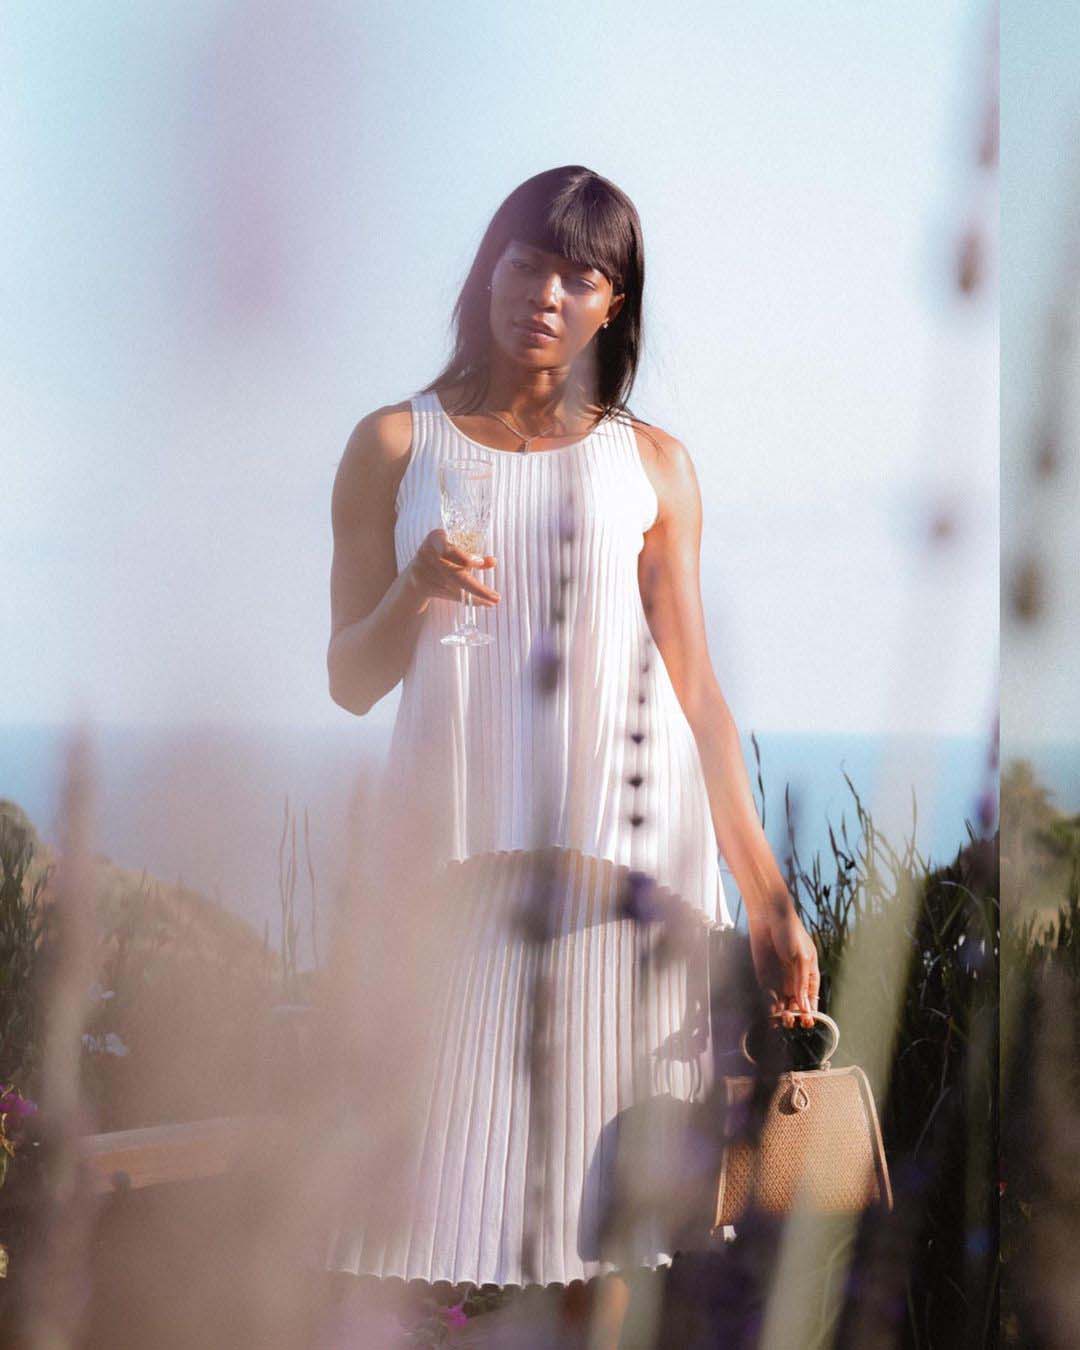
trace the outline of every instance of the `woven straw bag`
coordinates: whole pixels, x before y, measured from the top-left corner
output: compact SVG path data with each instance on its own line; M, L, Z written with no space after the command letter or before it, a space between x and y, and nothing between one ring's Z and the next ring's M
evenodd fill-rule
M766 1213L785 1214L801 1203L817 1211L852 1212L878 1203L892 1209L892 1196L881 1132L872 1094L865 1073L856 1066L833 1069L829 1064L839 1042L839 1028L833 1019L817 1011L812 1015L830 1029L832 1042L817 1069L781 1073L769 1101L755 1147L753 1141L736 1137L756 1080L753 1076L723 1078L727 1106L728 1140L723 1148L718 1188L715 1228L734 1223L751 1201ZM753 1064L745 1032L742 1038L742 1053Z

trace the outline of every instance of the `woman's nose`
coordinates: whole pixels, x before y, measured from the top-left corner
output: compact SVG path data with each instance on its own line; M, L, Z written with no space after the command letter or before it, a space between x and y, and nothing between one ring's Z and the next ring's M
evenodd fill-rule
M547 275L539 275L534 279L533 292L531 300L539 306L545 306L557 304L562 294L561 280L558 274L553 272Z

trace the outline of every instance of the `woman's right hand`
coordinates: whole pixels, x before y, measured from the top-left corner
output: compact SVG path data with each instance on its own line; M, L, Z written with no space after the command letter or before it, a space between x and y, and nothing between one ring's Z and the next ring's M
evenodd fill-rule
M759 984L769 996L769 1012L780 1015L784 1027L793 1027L797 1016L802 1027L813 1027L811 1012L818 1010L820 977L817 949L789 899L768 916L756 916L748 923L752 957Z
M486 585L471 573L470 569L489 569L497 564L492 555L479 556L470 554L450 542L444 529L434 529L427 535L406 569L407 578L417 596L423 600L422 610L426 609L431 598L439 598L463 601L463 591L470 592L475 604L494 607L500 598L499 593Z

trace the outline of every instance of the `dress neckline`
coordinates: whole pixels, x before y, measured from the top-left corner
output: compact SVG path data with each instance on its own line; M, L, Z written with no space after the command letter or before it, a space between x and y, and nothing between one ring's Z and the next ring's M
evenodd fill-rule
M465 442L490 454L517 460L528 460L563 454L577 450L589 443L606 423L602 421L580 440L569 445L545 450L528 451L524 452L504 449L487 445L470 437L459 428L447 412L437 391L430 391L436 410L454 433Z

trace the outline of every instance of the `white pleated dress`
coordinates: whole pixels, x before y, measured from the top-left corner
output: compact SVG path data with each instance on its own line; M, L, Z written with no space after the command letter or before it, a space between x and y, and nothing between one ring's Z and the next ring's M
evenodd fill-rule
M638 556L658 506L628 418L609 419L574 445L525 453L492 450L460 433L433 392L412 397L413 444L396 500L395 546L399 571L441 521L437 465L447 457L493 462L493 508L488 548L498 566L482 575L502 596L496 608L476 607L477 623L496 639L475 649L442 645L462 607L446 599L430 603L408 668L381 790L382 806L400 819L415 814L460 924L435 1023L410 1193L393 1223L374 1229L361 1211L342 1215L328 1247L327 1268L362 1274L485 1284L568 1283L632 1265L658 1266L672 1259L666 1232L644 1212L612 1239L609 1216L622 1130L651 1104L699 1100L710 1084L710 1050L698 961L644 961L658 926L629 916L623 904L628 877L645 875L700 917L702 973L707 928L731 925L697 744L648 628L638 583ZM543 1058L535 1058L538 999L544 1011ZM541 880L541 937L536 936L538 876Z

